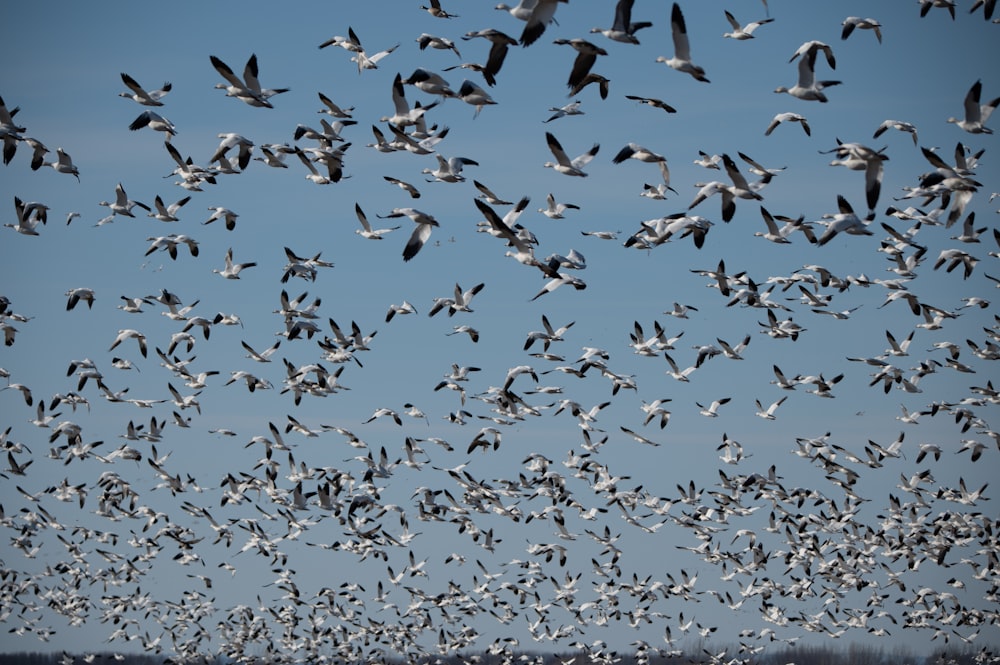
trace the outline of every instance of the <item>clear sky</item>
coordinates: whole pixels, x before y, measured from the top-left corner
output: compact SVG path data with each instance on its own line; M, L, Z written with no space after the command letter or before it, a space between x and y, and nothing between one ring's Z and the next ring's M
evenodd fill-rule
M226 649L252 615L282 652L302 647L311 615L323 619L319 652L347 643L355 656L386 648L481 650L508 636L530 650L564 651L602 639L613 649L682 648L705 634L717 644L767 646L770 639L867 641L883 630L892 645L996 644L996 511L991 502L998 449L995 361L998 182L994 137L949 124L978 80L984 104L1000 95L998 27L962 1L954 19L940 7L921 17L919 3L682 2L692 54L709 84L656 60L673 55L670 3L635 1L638 46L590 32L611 25L615 3L572 0L532 46L512 46L492 88L463 63L485 63L491 43L465 34L491 27L518 39L525 24L491 3L451 0L452 18L434 18L416 2L203 4L168 8L140 3L28 3L0 43L0 95L24 136L71 155L80 179L47 166L31 171L32 147L22 140L0 176L3 223L16 224L14 198L49 206L36 237L1 229L0 282L14 343L0 349L3 382L31 389L32 406L16 388L0 390L0 420L11 459L3 481L3 650L136 650L158 639L164 652ZM208 169L223 133L249 138L256 159L266 143L315 148L296 126L321 127L319 92L351 112L341 181L318 186L295 153L278 169L255 159L195 191L182 190L161 131L128 128L148 108L172 121L177 153ZM421 68L443 75L455 92L468 78L497 102L481 109L404 85L406 97L442 135L436 154L469 159L460 182L428 182L435 156L374 150L373 125L391 140L392 81ZM740 154L778 172L725 223L717 193L689 211L712 223L700 249L682 233L650 248L627 241L663 217L686 213L704 183L730 177L696 164L701 155L728 155L750 183L758 180ZM861 218L867 213L865 172L831 165L839 140L884 156L880 193L865 235L839 234L820 247L796 231L785 245L765 240L761 209L806 222L821 237L842 195ZM508 201L531 197L518 222L536 236L535 258L582 253L585 269L557 268L585 283L539 294L550 278L507 256L506 240L484 233L474 179ZM934 170L925 150L954 166L957 143L980 158L963 176L974 191L953 226L898 219L887 208L953 211L953 200L902 198ZM812 39L832 47L836 70L818 53L814 76L829 82L827 104L773 92L798 80L797 48ZM226 95L210 55L240 74L253 53L264 88L289 88L258 109ZM569 98L566 83L578 51L552 40L576 37L605 49L591 69L610 80L607 100L591 85ZM98 226L119 182L133 201L187 201L169 223L137 213ZM191 328L193 347L174 350L192 376L215 371L193 388L158 356L195 316L211 319L236 314L241 324ZM281 292L318 304L314 338L289 338L281 310ZM406 206L431 214L439 224L412 261L401 257L415 224L407 217L378 219ZM661 201L639 195L664 181L656 163L611 159L631 141L665 157L672 188ZM581 178L546 169L549 131L572 158L600 145ZM351 27L369 55L399 46L362 73L345 48L317 46ZM194 308L180 321L156 301L126 313L123 297L158 296L164 288ZM121 98L123 71L148 90L172 83L159 108ZM330 322L374 337L337 364ZM711 354L681 382L666 372L695 365L702 348L746 339L740 360ZM333 263L285 283L286 249ZM437 298L453 297L457 283L463 292L483 283L465 312L429 314ZM197 239L198 254L148 251L154 238L173 233ZM288 450L264 453L271 424L281 430L307 503L297 508ZM312 363L340 376L295 403L291 382L318 379ZM726 8L742 22L771 18L748 40L729 40ZM572 324L541 358L542 341L524 347L545 316L554 329ZM57 404L52 422L39 427L37 405L73 391L90 405ZM903 291L947 316L932 330L897 294ZM674 347L638 354L629 335L652 337L658 323ZM948 249L977 258L970 275L935 265ZM872 12L882 27L841 37L843 19ZM241 502L222 505L228 477L258 483ZM358 235L357 204L375 227L400 226L379 241ZM803 327L796 340L768 335L768 314ZM314 492L338 478L342 507L323 508ZM167 423L157 441L128 440L128 425L148 434L151 418ZM439 386L454 364L476 368L457 389ZM230 248L236 263L254 262L233 281L218 276ZM55 426L65 420L79 425L82 459ZM554 220L538 212L549 194L573 207ZM421 33L452 39L458 51L418 47ZM92 378L80 387L82 359L92 359L113 402ZM773 117L786 111L804 115L810 130L786 121L764 135ZM208 220L217 205L238 213L234 230ZM728 297L710 275L721 263L736 280ZM494 398L521 365L506 387L524 402L501 410ZM665 428L642 409L658 399L671 414ZM914 124L917 138L894 128L872 137L887 118ZM183 491L172 493L153 465L154 447L164 475L181 476ZM68 291L91 288L96 298L67 310ZM241 342L260 352L280 340L269 364L253 362ZM495 428L500 444L469 448L483 427ZM909 342L908 355L887 355L888 335ZM145 335L148 355L130 338L110 348L127 328ZM881 361L908 381L875 381ZM252 392L235 372L250 372L268 385ZM387 175L417 186L419 200L384 180ZM583 114L545 120L574 99ZM390 306L406 301L417 311L385 320ZM958 240L971 213L979 242ZM282 617L295 617L296 637L283 642ZM589 348L603 351L580 377L559 368L583 370ZM390 468L364 476L383 448ZM234 538L219 543L204 510ZM60 495L59 486L83 486L85 500ZM775 366L788 380L807 377L791 390L778 387ZM567 548L565 564L544 554L550 544ZM660 98L675 114L625 97ZM397 411L402 425L385 416L366 423L380 407ZM124 444L142 453L138 463L114 453ZM175 405L170 385L201 408ZM420 449L409 466L403 444L409 437ZM686 319L667 314L676 303L692 307ZM103 512L124 486L135 494ZM907 245L883 227L916 233ZM808 376L831 382L824 399ZM284 430L293 419L316 434ZM722 399L715 418L699 412Z

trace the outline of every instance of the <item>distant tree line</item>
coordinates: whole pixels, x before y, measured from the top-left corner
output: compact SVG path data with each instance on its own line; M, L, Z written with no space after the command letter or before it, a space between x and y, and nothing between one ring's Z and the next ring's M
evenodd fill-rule
M685 665L738 662L747 665L911 665L971 665L1000 664L1000 652L985 648L976 649L970 645L959 647L943 647L927 654L915 654L901 644L888 649L875 646L852 643L848 646L835 648L827 645L804 645L770 649L758 654L741 653L739 647L720 648L702 644L681 654L671 655L652 652L646 657L632 653L605 652L592 658L585 652L545 653L501 653L458 654L421 660L419 665L589 665L588 661L596 665ZM116 655L109 653L75 655L64 653L18 652L0 654L0 665L180 665L168 656L143 654ZM215 655L196 662L188 660L184 665L234 665L234 661ZM407 660L391 659L378 659L379 665L404 665ZM366 665L351 663L340 663L337 665ZM287 662L296 662L292 656Z

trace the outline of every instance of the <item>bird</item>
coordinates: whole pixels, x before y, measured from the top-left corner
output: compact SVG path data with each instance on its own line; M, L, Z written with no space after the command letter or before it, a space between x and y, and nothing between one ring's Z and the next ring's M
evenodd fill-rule
M384 180L399 187L409 194L412 199L420 198L421 194L419 190L414 185L390 176L383 176Z
M496 83L496 76L499 72L506 58L510 46L516 45L518 41L514 38L498 30L490 28L477 31L470 31L462 36L462 40L469 40L479 37L484 38L491 42L491 46L486 63L480 70L487 84L493 87Z
M848 16L842 23L841 39L845 40L852 34L855 29L868 29L873 31L879 43L882 43L881 25L877 20L870 18L864 18L853 16Z
M549 193L546 200L547 204L547 208L539 208L538 211L543 213L547 217L551 219L562 219L565 211L570 209L579 210L580 206L570 203L556 202L553 194Z
M381 218L409 217L416 225L403 251L403 259L406 263L416 256L429 238L434 227L440 226L437 220L432 216L414 208L408 207L404 208L395 208Z
M460 59L461 56L454 42L448 38L435 36L427 33L421 33L416 39L420 50L424 50L429 47L439 50L452 50Z
M605 56L608 54L606 50L586 40L578 38L574 39L564 39L560 38L552 42L558 45L570 45L578 52L567 81L567 87L573 89L587 76L599 55Z
M68 297L66 308L67 311L73 310L80 300L87 301L88 309L92 309L95 298L95 294L93 289L85 287L79 287L68 290L65 295Z
M774 18L767 18L762 20L749 23L745 25L741 25L729 11L725 9L724 13L733 30L728 33L724 33L722 37L730 38L741 41L751 39L755 37L753 33L762 25L773 22Z
M648 21L642 21L632 22L631 15L635 0L618 0L615 7L614 19L611 28L592 28L590 32L603 34L607 38L618 42L638 45L639 41L635 35L638 30L651 27L652 23Z
M220 219L224 221L225 226L228 231L234 230L236 226L236 221L239 215L231 210L221 206L207 207L213 213L206 222L202 222L203 225L208 225Z
M442 8L439 0L429 0L429 6L421 6L420 8L428 12L432 16L436 18L442 18L447 19L454 18L458 18L458 15L450 13Z
M129 217L135 217L131 210L136 206L147 211L151 211L150 207L140 202L129 199L121 183L116 186L116 199L114 203L102 201L98 204L109 208L112 214L110 217L101 221L108 221L115 216L118 215Z
M527 22L519 39L520 44L524 47L530 46L543 34L548 24L554 21L554 16L560 2L566 3L570 0L520 0L516 7L510 8L501 3L496 6L497 9L506 9L517 18L521 18Z
M262 89L258 79L259 70L256 54L251 54L245 66L242 79L234 74L233 70L224 62L214 55L210 55L210 61L218 73L227 81L228 85L223 83L216 84L215 88L225 90L227 96L234 97L251 106L267 108L274 108L269 98L277 94L287 92L289 88L269 89Z
M167 206L164 203L161 197L157 195L154 200L155 211L149 211L148 216L164 222L174 222L179 221L177 214L181 207L185 205L189 201L191 197L187 196Z
M772 420L776 419L774 413L781 404L787 399L787 394L771 404L765 409L759 400L755 400L757 408L756 416L757 416L767 420Z
M422 173L431 175L433 178L427 180L430 182L436 181L453 183L465 181L465 177L461 175L464 166L479 166L478 162L470 158L462 157L456 157L446 158L439 154L435 155L438 165L437 169L426 168L422 169Z
M577 100L560 107L550 107L549 111L553 113L548 119L543 121L544 124L560 118L571 115L582 115L585 113L580 110L581 102Z
M873 138L877 138L889 129L895 129L909 133L916 147L918 144L917 128L912 123L891 119L887 119L880 124L873 134Z
M382 116L380 120L398 128L415 125L426 112L435 106L438 102L423 106L415 106L411 109L406 99L401 76L398 72L393 80L392 91L392 98L394 109L394 114L390 116Z
M218 274L227 279L240 279L240 273L242 270L256 266L257 262L234 263L233 258L233 253L232 248L229 248L225 256L225 265L224 269L213 269L214 273Z
M543 166L553 169L562 174L573 176L586 177L587 175L582 169L585 165L589 163L597 153L599 149L599 144L595 144L590 150L570 160L557 139L550 132L546 132L546 141L549 148L556 160L556 163L546 161Z
M837 196L839 212L835 214L824 214L822 219L830 221L820 221L821 224L825 224L827 228L819 237L816 244L822 246L829 242L833 237L842 232L855 235L874 235L867 227L876 215L872 212L865 218L860 218L855 214L851 205L841 194Z
M122 72L121 77L122 81L132 92L123 92L119 93L120 97L131 99L144 106L163 106L162 98L171 91L172 85L168 82L163 84L162 88L155 90L147 91L138 84L135 79L126 73Z
M671 29L674 48L674 56L670 58L660 56L656 58L656 62L661 62L678 71L686 73L699 81L709 83L703 68L694 64L691 59L690 45L685 20L679 4L675 2L672 6L671 15Z
M457 95L461 100L475 107L474 118L478 116L481 111L485 106L498 104L487 92L487 91L468 79L465 79L460 86Z
M153 130L164 132L168 135L168 138L177 135L177 130L173 123L164 117L152 111L148 110L137 116L129 126L130 131L137 131L147 127Z
M790 112L776 114L764 132L765 136L769 136L778 125L784 122L798 122L807 136L811 136L811 131L807 119L803 116L799 114Z
M726 404L732 400L729 396L712 402L707 408L696 401L696 405L701 409L700 414L709 417L718 417L718 410L721 406Z
M626 98L652 107L661 109L669 114L676 113L676 109L672 106L660 99L626 94Z
M964 131L975 134L993 134L992 129L985 127L986 122L1000 103L1000 96L984 104L980 104L982 89L982 80L977 80L968 91L964 100L964 118L948 117L947 122L955 124Z
M795 85L790 88L781 85L775 89L774 93L787 93L799 99L824 103L829 102L823 90L825 88L838 85L842 82L835 80L817 80L815 76L815 65L817 53L822 50L833 68L835 62L832 50L829 46L821 42L811 41L803 44L793 56L792 60L801 55L798 64L798 79Z
M706 199L715 194L720 194L722 199L722 215L724 223L731 221L735 213L735 198L763 200L758 191L771 180L771 176L769 175L752 184L748 183L735 163L728 154L722 154L722 160L727 173L732 183L731 185L717 181L700 184L699 191L688 207L689 211Z

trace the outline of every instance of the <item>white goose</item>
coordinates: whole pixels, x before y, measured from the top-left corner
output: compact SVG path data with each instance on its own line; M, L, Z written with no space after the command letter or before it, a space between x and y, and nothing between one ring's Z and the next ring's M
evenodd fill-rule
M562 219L564 211L571 209L580 210L579 206L571 203L556 202L553 194L549 193L547 197L547 207L537 209L547 217L551 219Z
M168 206L165 205L161 197L157 195L154 200L155 212L152 211L148 213L148 217L154 218L160 221L167 222L175 222L180 220L176 215L180 208L186 204L190 200L190 196L185 197Z
M818 101L824 103L829 101L823 92L823 88L839 85L840 81L827 80L816 81L814 68L817 54L821 49L825 53L831 68L835 68L835 60L831 48L822 42L812 41L803 44L792 57L792 61L801 55L798 65L798 79L796 84L790 88L782 86L775 89L775 93L786 93L803 100L810 101Z
M240 279L240 272L245 269L256 266L257 262L238 263L234 263L233 258L233 253L232 248L229 248L225 257L225 268L221 270L219 269L213 269L214 273L218 274L227 279Z
M824 214L822 219L827 220L818 222L827 226L826 231L817 239L817 245L823 246L839 233L843 232L854 235L874 235L866 226L874 219L875 213L871 212L863 219L857 216L848 202L842 195L837 195L839 214Z
M660 56L656 58L656 62L662 62L674 69L691 75L695 79L702 82L709 82L705 75L704 69L694 64L691 60L690 45L685 21L679 5L675 2L672 7L671 18L671 27L674 46L674 56L670 58Z
M229 66L214 55L210 55L210 61L218 73L227 81L228 85L220 83L215 85L216 88L225 90L227 96L234 97L252 106L258 107L273 108L269 100L270 97L288 91L288 88L272 89L262 89L258 79L259 68L256 55L252 54L245 65L243 79L237 77Z
M124 84L132 91L131 93L123 92L119 93L120 97L131 99L144 106L163 106L161 99L172 90L172 85L168 82L163 84L162 88L157 90L147 91L134 80L131 76L126 73L122 72L121 77Z
M380 229L373 229L361 207L357 202L355 208L356 215L360 223L362 228L354 230L356 233L367 239L379 240L383 239L384 235L401 227L397 226Z
M551 133L546 132L547 145L557 161L555 163L546 161L544 167L552 168L558 172L567 175L574 176L585 177L588 175L581 170L586 164L590 162L597 153L599 149L599 144L595 144L588 152L582 154L571 160L569 158L556 138Z
M382 218L396 218L405 216L411 219L416 225L402 253L404 261L409 261L419 252L429 238L434 227L440 226L434 217L417 209L408 207L406 208L394 208L386 216L378 216Z
M754 38L753 34L759 26L775 21L771 18L752 22L742 26L729 11L725 9L725 16L732 27L733 31L728 33L724 33L723 37L742 41Z
M993 134L992 129L983 126L1000 103L1000 97L996 98L985 104L980 104L982 85L981 80L977 80L966 94L964 101L964 118L960 119L953 117L948 118L947 122L955 124L964 131L975 134Z
M634 35L638 30L652 26L652 23L647 21L633 22L630 17L635 0L618 0L615 10L614 20L611 28L604 29L595 27L589 32L602 34L607 38L618 42L638 45L639 41Z

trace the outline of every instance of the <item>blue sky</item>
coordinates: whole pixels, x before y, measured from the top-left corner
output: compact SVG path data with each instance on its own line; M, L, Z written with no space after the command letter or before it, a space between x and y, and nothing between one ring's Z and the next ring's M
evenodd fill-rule
M187 589L213 598L212 627L235 606L283 605L274 561L240 550L255 519L272 537L287 536L287 523L266 493L240 506L220 506L220 484L227 474L262 476L263 447L247 442L295 419L312 429L333 425L357 433L375 457L402 458L405 438L423 439L420 469L400 465L375 483L381 504L399 506L365 523L399 537L402 511L414 536L407 546L386 546L388 561L312 546L349 541L350 530L314 504L294 514L316 523L278 544L304 599L352 580L365 586L363 618L407 623L374 599L380 579L402 612L413 598L385 578L426 557L427 578L408 574L405 582L434 596L456 585L471 595L485 568L514 583L528 574L510 561L538 561L538 602L554 604L535 629L536 610L503 591L520 616L504 625L484 611L468 621L480 633L473 650L510 635L528 649L561 650L600 639L620 650L640 638L662 649L697 637L678 628L693 616L720 643L737 644L742 629L774 628L781 638L830 639L762 619L758 593L732 611L709 592L737 595L767 577L789 586L817 569L785 571L786 532L765 532L773 501L745 492L746 517L731 516L712 539L725 551L739 552L750 528L772 555L767 567L740 573L686 550L702 542L680 522L690 510L677 489L694 481L707 505L726 477L776 471L784 487L814 490L843 510L846 494L817 464L795 454L797 438L822 437L863 459L871 441L886 447L903 431L902 455L874 468L837 457L860 476L852 490L864 500L847 532L885 529L892 500L915 500L897 485L928 468L926 524L949 514L990 521L984 499L969 506L947 499L947 489L983 486L995 461L996 402L966 403L981 421L964 433L952 412L993 376L992 363L973 354L996 331L995 306L962 308L966 297L992 298L997 268L994 138L950 125L972 83L982 80L983 103L1000 95L996 26L960 6L955 21L941 9L845 3L683 3L693 58L712 82L706 85L655 60L673 53L668 5L637 0L632 19L652 21L635 46L612 42L589 29L610 24L614 4L565 4L537 44L512 47L482 112L454 98L426 112L428 124L450 128L437 153L475 160L460 183L426 182L433 156L375 152L371 128L392 111L391 81L420 67L442 74L456 90L465 77L486 88L479 73L450 66L485 60L489 42L460 36L490 26L518 38L524 24L487 3L447 2L454 19L435 19L414 3L301 4L294 12L271 5L218 3L168 12L134 3L35 3L21 10L22 29L0 43L3 100L28 136L71 154L81 181L50 168L29 169L31 149L22 142L0 181L4 223L14 221L13 197L47 204L50 219L35 238L2 229L0 276L18 334L0 353L9 381L30 387L36 403L78 388L66 369L72 360L92 358L110 389L138 399L171 399L168 384L192 394L156 355L183 326L155 303L137 315L120 310L121 299L170 291L201 316L236 313L243 326L213 326L209 340L196 333L191 372L212 371L186 430L173 423L171 401L147 409L107 401L91 380L80 392L92 406L57 408L104 457L125 442L150 457L151 443L122 441L128 421L171 420L156 447L167 471L193 477L199 487L172 496L147 462L48 459L50 429L32 426L36 413L15 389L0 391L7 440L29 447L16 460L34 460L23 478L8 473L1 490L5 515L18 526L39 505L67 527L32 533L33 559L5 539L4 565L55 593L66 580L42 574L69 555L59 536L82 544L90 573L112 566L95 549L132 557L141 552L126 541L176 523L194 530L202 562L181 564L169 535L138 583L87 591L92 604L81 627L70 626L38 597L20 599L43 607L5 614L7 629L53 627L48 644L4 631L3 649L136 650L138 641L105 642L114 629L100 621L110 595L143 593L165 618ZM931 148L950 164L958 142L983 155L973 175L981 185L967 206L984 232L978 245L952 239L962 228L924 225L915 240L928 249L907 288L922 301L956 314L935 331L914 327L921 321L883 285L807 288L833 297L826 309L853 312L844 320L812 312L796 284L770 294L804 330L796 342L763 335L767 310L728 302L698 270L742 271L760 286L822 266L838 277L892 278L882 222L902 232L912 224L886 215L887 206L935 208L938 201L895 200L932 168L919 148ZM850 641L871 639L866 628L847 625L876 592L899 623L872 618L898 644L931 646L979 632L974 644L997 642L996 626L903 626L904 600L922 587L949 594L965 609L991 611L985 595L996 576L974 581L970 561L985 561L979 543L958 540L942 566L925 557L912 571L884 545L869 554L875 588L776 600L789 618L832 612L824 624ZM353 111L342 181L318 187L294 154L282 170L257 162L194 193L176 187L162 132L127 130L144 108L119 96L123 71L149 89L174 84L159 111L177 126L176 149L205 167L223 133L237 132L257 144L292 143L296 125L320 126L318 91ZM458 467L495 487L533 475L524 462L533 452L546 456L581 507L561 504L569 541L551 517L526 520L552 502L522 485L503 500L523 517L472 512L472 523L503 541L487 552L454 522L422 522L414 493L422 487L464 494L447 469ZM727 177L694 164L700 153L730 155L748 176L739 151L780 172L761 192L763 201L738 200L733 221L723 223L717 195L691 210L714 223L701 250L684 237L645 251L623 246L642 222L686 211L701 183ZM796 233L786 246L764 240L760 209L818 224L843 195L861 215L866 210L863 173L829 165L838 139L880 149L888 156L871 236L839 236L820 248ZM532 301L546 281L540 272L506 257L503 240L478 232L475 179L508 200L532 199L518 221L538 237L537 255L583 253L585 290L563 287ZM620 581L697 573L698 604L661 596L634 628L624 612L642 604L622 590L621 617L606 604L591 562L610 559L584 530L604 531L621 534ZM297 367L318 362L335 371L315 342L330 333L328 319L376 336L338 378L347 389L293 403L282 358ZM563 465L585 444L577 419L557 405L564 398L599 411L592 439L609 438L591 457L626 489L675 504L660 518L641 505L627 515L594 486L594 476ZM351 473L361 494L366 452L332 430L310 437L285 433L296 462ZM699 346L751 339L740 360L711 357L683 383L669 377L663 351L645 358L628 346L637 321L648 337L656 320L676 342L669 354L682 369L694 363ZM823 105L772 92L798 78L792 53L814 38L833 46L837 69L817 58L817 79L839 79ZM291 89L272 98L274 109L254 108L215 90L214 54L238 73L255 53L263 86ZM846 359L877 357L887 348L886 330L900 341L915 330L908 357L887 358L909 378L920 361L941 363L918 383L920 393L870 386L875 367ZM111 521L96 514L101 473L127 478L141 505L166 514L144 533L140 517ZM569 99L565 83L577 52L557 39L586 38L608 51L592 68L612 81L605 101L593 85ZM190 199L171 224L139 215L96 227L119 183L137 201ZM539 377L518 376L511 388L541 414L499 425L481 396L519 365L530 365ZM282 340L279 293L321 298L315 339ZM805 502L797 519L824 544L819 559L831 561L852 541L829 522L832 505ZM611 159L629 141L666 156L675 192L660 201L642 197L643 184L662 182L656 165ZM411 205L434 216L440 225L413 261L400 258L413 222L375 217ZM546 170L548 130L572 157L601 144L583 179ZM369 53L400 46L360 75L346 50L316 46L352 27ZM774 364L786 375L842 376L829 398L775 387ZM550 350L565 360L533 358L522 346L545 315L554 327L574 324ZM333 262L312 281L281 282L286 248ZM145 254L151 238L173 233L196 237L200 255ZM468 312L427 316L435 298L451 296L457 282L464 290L483 282ZM184 501L207 508L216 520L234 520L233 546L213 545L210 525L184 511ZM970 277L932 267L942 249L963 248L980 260ZM597 602L580 619L558 603L552 581L579 574L576 603ZM553 369L572 365L589 346L606 350L608 374L591 367L582 379ZM882 23L883 43L863 29L841 41L842 19L871 12ZM743 22L774 17L747 41L726 40L725 8ZM453 365L473 366L464 406L455 390L433 390ZM376 226L401 226L378 242L357 236L356 203ZM44 491L64 481L90 490L83 509ZM670 424L643 426L642 404L669 398ZM499 449L466 451L478 430L491 425L503 434ZM549 193L580 208L553 220L537 212ZM812 136L788 122L763 135L774 115L788 110L807 117ZM718 459L724 434L740 442L747 458L732 466ZM237 262L254 261L237 282L218 277L229 247ZM462 53L417 48L421 32L451 38ZM253 392L227 379L238 370L254 372L274 387ZM202 224L216 205L239 213L236 229ZM365 422L379 407L403 411L412 403L427 416ZM541 542L570 548L565 567L529 551ZM83 542L74 525L120 534L117 545ZM889 118L916 124L919 147L903 131L871 136ZM286 452L276 450L278 499L292 489ZM145 359L132 339L108 350L120 329L145 333L150 351ZM283 340L268 366L248 360L241 341L259 350ZM97 301L67 311L65 292L92 287ZM627 99L625 94L660 98L678 110L674 115ZM944 341L956 343L969 374L948 365ZM765 406L786 396L773 421L755 417L755 399ZM405 299L419 311L384 322L387 309ZM154 637L166 628L145 619L127 632ZM716 418L703 418L697 405L729 397ZM542 122L573 98L583 114ZM965 438L987 445L977 463L960 449ZM422 197L413 201L384 175L416 184ZM675 301L698 308L686 320L665 315ZM921 443L941 446L941 459L916 461ZM634 379L635 388L612 393L611 374ZM406 85L406 98L427 105L437 98ZM914 425L896 417L939 405ZM662 445L644 446L620 430L624 426ZM450 332L462 324L479 330L480 340ZM574 631L553 641L543 634L571 624ZM433 650L437 625L416 641ZM464 408L472 414L463 426L447 415ZM137 369L117 370L113 357L127 358ZM538 385L561 388L561 394L532 393ZM616 231L614 241L580 233ZM302 486L315 492L321 471ZM194 574L213 577L208 592ZM889 582L899 572L905 591Z

